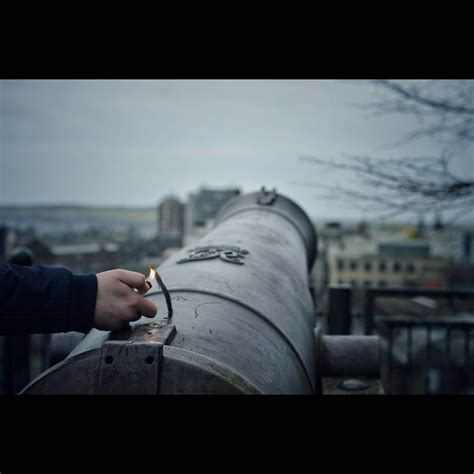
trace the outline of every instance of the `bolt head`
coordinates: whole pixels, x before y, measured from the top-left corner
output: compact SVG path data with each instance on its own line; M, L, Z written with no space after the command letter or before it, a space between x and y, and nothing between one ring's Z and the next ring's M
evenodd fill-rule
M338 385L339 389L350 391L354 391L365 390L369 388L369 385L365 382L361 380L357 379L347 379L343 381Z

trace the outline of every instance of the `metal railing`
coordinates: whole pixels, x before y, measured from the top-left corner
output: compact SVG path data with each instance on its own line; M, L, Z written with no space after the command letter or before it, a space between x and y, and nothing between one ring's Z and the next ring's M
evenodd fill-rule
M380 297L395 297L412 298L422 296L433 298L447 298L451 299L458 298L467 299L469 298L474 299L474 290L462 289L442 289L420 288L398 287L390 287L388 288L377 288L365 290L364 307L365 334L369 335L373 334L375 325L374 320L374 311L376 299Z
M465 317L457 315L429 317L421 316L376 315L376 300L381 297L398 298L413 298L422 296L437 299L448 299L453 305L456 300L474 299L474 290L462 289L445 289L390 287L388 288L371 288L364 291L362 302L363 326L362 331L367 335L378 334L381 345L381 372L386 393L400 394L413 393L443 394L448 393L467 393L474 394L474 359L472 338L474 337L474 317ZM329 305L325 333L347 335L353 333L352 290L348 285L332 285L329 289Z
M432 318L383 316L376 318L376 328L382 345L382 376L386 392L392 394L465 394L474 393L474 355L472 350L474 334L474 318L456 317Z

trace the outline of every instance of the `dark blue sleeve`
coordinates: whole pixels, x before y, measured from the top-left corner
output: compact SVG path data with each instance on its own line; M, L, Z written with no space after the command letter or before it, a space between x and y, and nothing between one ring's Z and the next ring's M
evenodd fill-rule
M92 328L97 292L97 278L95 274L75 274L66 268L62 268L38 266L26 267L12 264L8 265L0 265L0 335L66 332L70 331L87 332Z

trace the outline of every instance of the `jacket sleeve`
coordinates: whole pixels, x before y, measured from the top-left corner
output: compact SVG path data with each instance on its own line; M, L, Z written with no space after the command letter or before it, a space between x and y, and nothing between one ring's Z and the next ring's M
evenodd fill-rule
M8 265L0 265L0 334L26 334L66 332L70 331L87 332L92 328L97 292L97 278L95 274L75 274L66 268L62 268L38 266L26 267L12 264Z

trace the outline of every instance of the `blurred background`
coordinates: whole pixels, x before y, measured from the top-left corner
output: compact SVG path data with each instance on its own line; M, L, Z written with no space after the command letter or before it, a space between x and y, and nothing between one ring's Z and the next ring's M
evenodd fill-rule
M267 186L295 200L311 216L319 237L319 256L309 278L318 322L328 334L380 334L384 342L384 384L387 393L472 393L473 387L474 205L474 80L1 80L0 85L0 263L64 266L77 273L99 272L119 267L147 274L149 265L157 266L177 250L201 239L209 230L218 211L231 197ZM52 336L1 337L0 358L2 392L14 393L52 363Z

